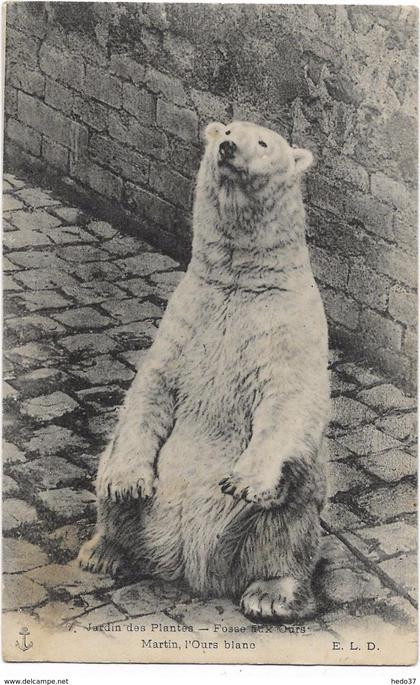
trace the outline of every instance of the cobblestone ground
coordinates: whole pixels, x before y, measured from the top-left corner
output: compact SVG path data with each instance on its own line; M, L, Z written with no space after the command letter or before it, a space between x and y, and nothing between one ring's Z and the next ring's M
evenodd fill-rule
M118 408L135 373L136 364L153 339L167 300L182 274L177 263L139 240L118 232L115 228L61 202L53 194L8 174L4 182L4 274L5 355L4 362L4 556L5 588L2 605L7 612L21 612L22 618L56 623L65 626L125 622L144 615L157 622L189 624L206 621L248 624L233 604L226 600L202 601L189 597L182 588L148 579L124 584L80 571L73 561L81 543L91 533L95 515L94 481L98 455L114 428ZM345 359L340 351L332 350L331 363L334 415L329 432L330 454L330 504L323 516L325 539L315 582L319 605L316 619L305 623L311 631L325 630L338 637L349 627L415 622L416 562L416 490L415 401L374 372Z

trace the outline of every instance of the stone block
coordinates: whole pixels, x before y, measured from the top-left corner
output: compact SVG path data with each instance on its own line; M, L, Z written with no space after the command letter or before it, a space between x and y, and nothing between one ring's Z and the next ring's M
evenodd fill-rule
M408 476L415 476L417 471L417 461L413 456L404 451L396 449L392 449L378 454L373 454L366 457L362 457L359 461L360 465L370 473L387 482L392 482L397 481Z
M48 563L48 556L39 547L22 539L4 538L3 543L3 573L21 573L46 564Z
M40 50L39 55L40 66L42 71L53 79L61 82L79 91L83 90L84 84L84 66L83 62L78 55L72 54L67 51L63 45L60 50L55 46L43 43Z
M95 386L110 383L121 383L125 384L132 380L135 375L132 370L128 368L118 360L113 358L109 355L100 355L93 359L85 360L78 365L71 368L72 374L90 384ZM109 333L113 336L113 328Z
M157 124L166 131L184 140L188 141L197 142L198 138L198 120L197 115L193 111L175 106L159 99L157 103Z
M17 143L21 147L34 156L39 157L41 153L41 136L32 128L12 118L9 118L6 128L6 136L11 140ZM13 204L17 201L9 197L4 207L4 211L8 211L8 209L14 209Z
M96 498L92 493L86 490L74 490L67 487L64 488L49 490L38 493L37 499L40 505L55 518L65 521L73 521L93 514L95 510L95 504Z
M385 383L369 389L362 390L358 395L359 400L378 411L379 412L387 412L391 410L403 410L416 408L416 399L405 395L399 388L389 383Z
M35 607L44 602L48 596L46 590L25 575L17 574L5 574L3 580L2 607L4 611L20 610L24 608L30 608Z
M68 395L60 391L57 391L50 394L38 396L24 401L21 406L21 413L29 417L39 421L48 421L54 419L61 418L72 413L80 407L75 400Z
M402 482L392 488L381 488L374 491L358 497L358 506L374 519L379 521L384 522L394 517L404 514L411 514L416 512L417 508L417 499L416 488L408 482Z
M30 484L33 490L54 488L67 486L75 481L79 481L84 479L86 475L83 470L62 458L54 455L47 457L39 458L25 464L12 467L11 473L18 478L19 482L25 482Z
M3 530L5 532L13 532L24 526L38 523L38 518L37 513L34 507L28 504L24 500L13 498L5 500L3 504L2 516Z
M89 150L92 160L109 168L119 176L133 181L139 183L147 184L149 177L150 161L144 156L133 150L129 152L125 146L104 136L94 135L90 141Z
M121 107L122 101L122 85L120 79L116 78L104 71L90 65L86 65L86 73L85 86L83 93L88 96L93 98L113 107L117 108Z

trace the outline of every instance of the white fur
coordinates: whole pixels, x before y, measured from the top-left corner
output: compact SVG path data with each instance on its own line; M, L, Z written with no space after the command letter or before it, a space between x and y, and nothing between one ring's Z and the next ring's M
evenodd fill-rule
M127 396L114 441L101 460L97 483L99 499L146 496L150 498L141 515L141 531L132 531L131 545L153 562L155 572L166 577L184 576L195 591L229 592L228 580L209 578L210 558L228 529L248 505L271 511L286 498L287 483L278 491L285 463L304 462L310 470L316 461L329 412L329 391L327 371L327 327L320 296L312 275L305 239L304 212L298 178L313 160L310 151L294 150L276 133L241 121L229 125L211 124L206 131L207 146L198 177L195 200L193 256L188 271L172 296L154 343ZM237 170L219 167L218 146L223 139L233 140L238 147ZM233 497L222 492L218 482L226 478L235 489ZM257 569L269 561L251 559L248 566ZM249 580L257 580L256 571L249 570ZM302 509L310 505L303 494Z

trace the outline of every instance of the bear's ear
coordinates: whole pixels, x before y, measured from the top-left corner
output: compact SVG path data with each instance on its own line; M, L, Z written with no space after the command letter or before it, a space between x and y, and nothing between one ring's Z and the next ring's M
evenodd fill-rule
M205 140L208 142L216 140L224 133L225 127L223 123L217 122L210 122L206 127L204 133Z
M292 148L292 151L295 163L295 171L299 174L304 172L312 165L314 160L312 152L309 150L301 148Z

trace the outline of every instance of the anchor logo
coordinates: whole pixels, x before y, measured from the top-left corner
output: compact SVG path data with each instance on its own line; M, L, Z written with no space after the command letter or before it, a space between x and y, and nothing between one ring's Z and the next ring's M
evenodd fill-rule
M19 631L19 635L22 637L21 643L17 639L16 644L16 645L21 651L25 651L29 649L33 646L33 642L32 641L28 643L27 638L30 634L30 630L26 627L21 627L23 628Z

